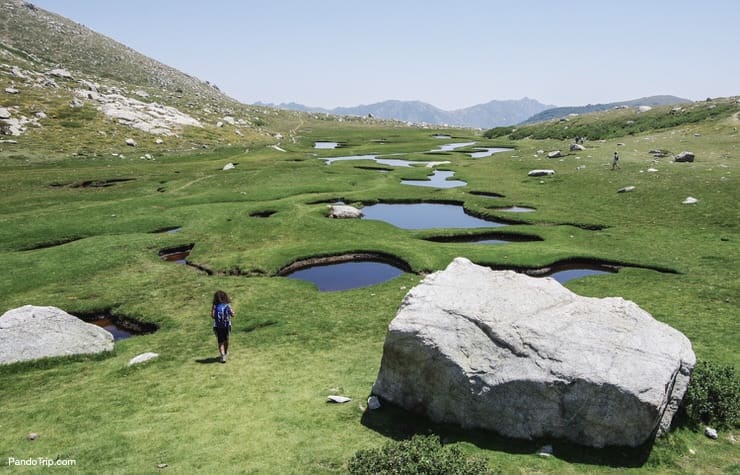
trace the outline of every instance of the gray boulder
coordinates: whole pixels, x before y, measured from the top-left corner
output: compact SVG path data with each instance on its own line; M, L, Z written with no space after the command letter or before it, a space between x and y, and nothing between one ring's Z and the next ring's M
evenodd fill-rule
M346 219L361 218L362 214L362 211L352 206L346 205L331 205L330 208L329 217L332 218Z
M583 151L586 150L584 146L579 144L573 143L575 144L571 144L569 149L570 149L571 152L579 151Z
M562 151L557 150L556 151L552 151L547 154L548 158L552 159L553 158L559 158L563 156L561 152Z
M675 156L674 161L677 162L693 162L695 157L695 154L691 152L685 151L684 151Z
M0 119L10 119L11 117L11 113L8 109L4 107L0 107Z
M555 171L550 169L536 169L528 172L528 176L532 177L545 176L550 176L555 174Z
M458 257L444 270L429 275L405 297L387 332L379 375L373 387L373 393L397 405L426 416L435 421L491 430L507 436L527 439L545 437L563 438L587 446L639 446L654 434L666 431L686 391L695 359L689 340L680 332L660 322L632 302L617 298L596 299L578 296L551 278L535 278L509 271L494 271Z
M49 357L99 353L113 350L113 336L103 328L84 322L78 318L54 307L42 307L28 305L10 310L0 316L0 365Z

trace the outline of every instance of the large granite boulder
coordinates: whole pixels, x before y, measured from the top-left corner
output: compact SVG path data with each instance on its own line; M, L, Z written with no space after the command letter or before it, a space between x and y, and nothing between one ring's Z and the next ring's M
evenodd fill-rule
M330 205L329 218L348 219L356 219L361 218L363 214L362 211L352 206L346 205L335 205Z
M5 364L51 357L98 353L113 350L113 336L103 328L84 322L78 318L54 307L42 307L27 305L5 312L0 318L0 364Z
M494 271L458 257L445 270L429 275L406 295L396 316L388 327L380 371L372 393L409 410L421 413L438 422L455 423L467 428L484 428L515 438L555 437L594 447L611 445L638 446L655 434L667 430L686 390L696 360L689 341L682 333L660 322L632 302L619 298L590 298L578 296L551 278L535 278L509 271Z

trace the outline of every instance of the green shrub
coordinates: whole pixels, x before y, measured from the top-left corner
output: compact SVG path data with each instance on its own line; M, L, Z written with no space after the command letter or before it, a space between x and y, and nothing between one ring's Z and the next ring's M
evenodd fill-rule
M453 446L443 447L438 436L415 436L409 440L389 442L379 449L368 449L358 451L348 463L349 473L354 475L407 474L465 475L488 474L492 473L484 459L476 457L466 457L459 448Z
M700 362L695 365L692 377L684 402L685 411L690 422L694 424L709 424L722 428L732 428L738 425L740 413L740 379L736 374L733 367L717 365L710 362Z

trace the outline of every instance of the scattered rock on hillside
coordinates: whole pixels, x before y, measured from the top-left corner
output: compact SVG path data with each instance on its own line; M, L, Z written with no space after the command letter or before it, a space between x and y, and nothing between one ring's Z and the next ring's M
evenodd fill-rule
M635 186L625 186L627 187L620 188L617 192L618 193L632 192L635 188Z
M19 90L17 88L9 87L5 89L5 92L9 94L18 94L19 92Z
M683 199L682 204L694 204L698 203L699 200L693 197L689 196L684 201Z
M70 106L73 108L80 108L84 106L84 103L80 100L77 98L73 98L71 102L70 101Z
M695 156L695 154L691 152L685 151L682 152L675 156L674 161L677 162L694 162Z
M78 318L54 307L43 307L27 305L6 312L0 318L0 365L49 357L99 353L113 350L113 336L103 328L84 322Z
M556 151L552 151L547 154L548 158L552 159L553 158L559 158L563 156L561 152L562 151L557 150Z
M533 177L546 176L550 176L555 174L555 171L550 169L536 169L528 172L528 176Z
M361 210L352 206L346 205L329 205L330 211L328 216L331 218L346 219L360 218L363 214Z
M58 68L56 69L51 70L46 74L53 76L65 79L73 79L73 75L67 70L62 68Z
M509 271L494 271L458 257L445 270L431 274L407 293L386 334L380 371L372 393L410 411L420 413L437 422L495 431L505 436L528 439L543 437L563 438L579 444L596 447L611 445L639 446L654 435L668 430L687 388L695 360L690 342L682 333L658 321L634 303L620 298L593 298L577 296L552 278L535 278Z
M230 170L235 168L235 164L233 163L227 163L222 169L222 171L225 171Z
M32 432L27 435L27 440L32 441L36 440L39 438L39 434L34 432Z
M143 363L156 358L160 355L157 353L151 352L147 352L138 355L132 358L128 362L128 366L130 366Z
M710 427L706 427L704 433L706 436L712 439L716 439L718 438L718 434L716 430L716 429Z
M639 112L646 112L652 110L652 108L651 106L643 105L641 106L639 106L638 109Z
M0 119L8 119L12 117L11 113L7 108L1 107L0 108Z
M571 152L578 151L584 151L585 149L585 147L583 145L579 144L571 144L570 146L570 150Z
M132 138L126 138L125 140L125 144L132 147L136 147L137 146L137 142Z
M350 402L352 399L348 397L336 395L331 395L327 397L327 402L339 403L343 403Z
M157 138L155 141L155 144L163 144L164 142L161 138Z

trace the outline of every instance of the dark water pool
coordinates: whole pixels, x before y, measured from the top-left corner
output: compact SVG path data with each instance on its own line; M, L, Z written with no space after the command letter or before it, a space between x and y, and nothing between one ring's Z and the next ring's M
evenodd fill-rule
M489 221L466 214L462 206L458 205L430 203L417 203L413 204L377 204L362 208L363 219L384 221L397 227L404 229L458 228L500 227L507 224L494 221Z
M306 281L313 283L322 291L337 291L372 286L396 278L405 272L401 269L383 262L367 261L354 261L313 266L290 273L287 277Z
M566 264L553 266L550 271L537 277L551 277L553 278L562 284L571 280L588 276L605 274L618 272L616 268L596 265L586 266L583 264Z
M158 330L158 326L154 324L112 315L107 311L103 311L99 313L86 314L78 317L84 321L98 326L103 328L112 334L114 341L117 341L139 335L152 333Z

